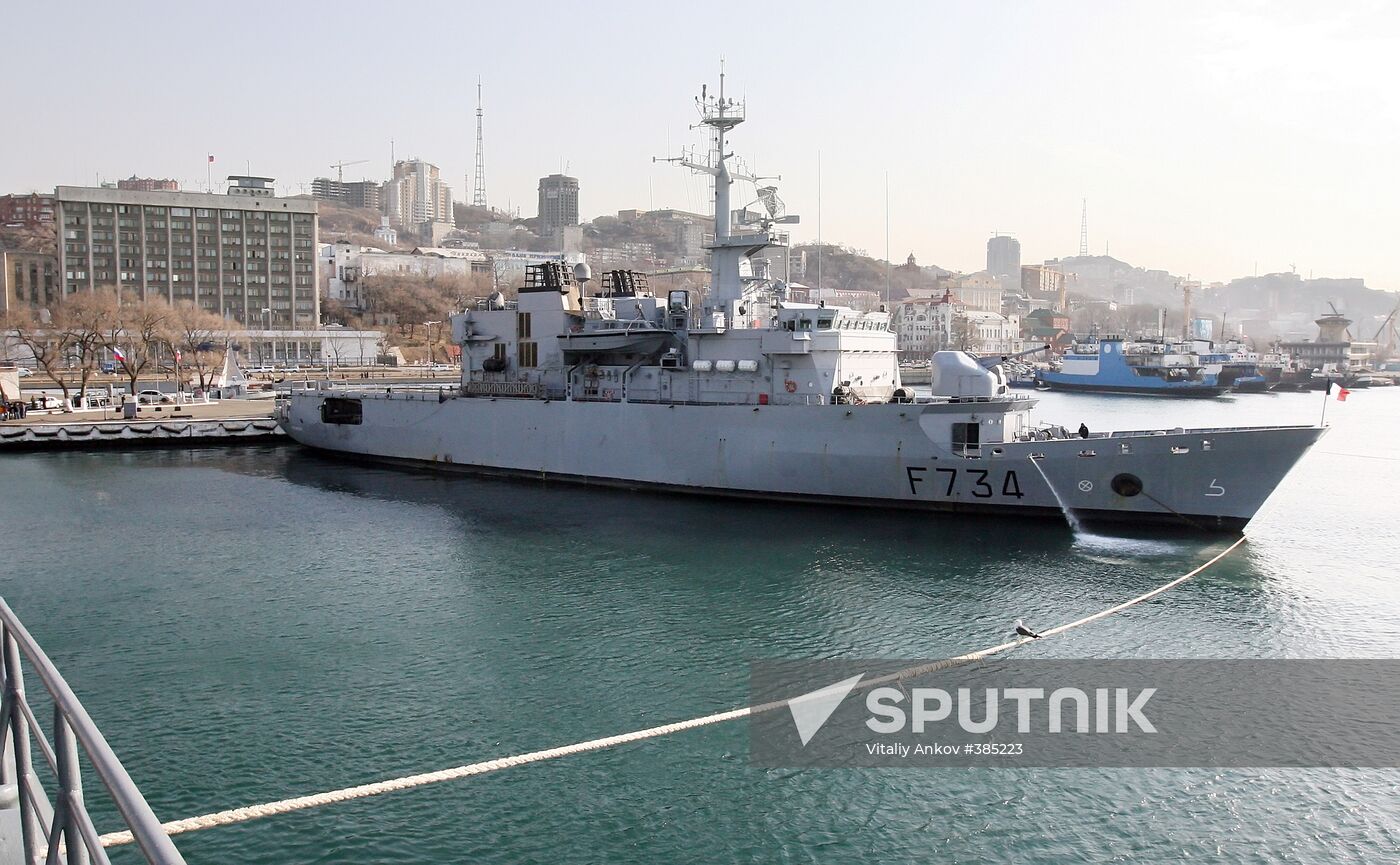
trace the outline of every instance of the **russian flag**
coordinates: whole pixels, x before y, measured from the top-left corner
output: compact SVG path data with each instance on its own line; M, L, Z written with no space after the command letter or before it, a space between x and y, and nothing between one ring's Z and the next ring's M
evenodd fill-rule
M126 362L127 358L120 348L112 347L112 352L115 359L119 362Z

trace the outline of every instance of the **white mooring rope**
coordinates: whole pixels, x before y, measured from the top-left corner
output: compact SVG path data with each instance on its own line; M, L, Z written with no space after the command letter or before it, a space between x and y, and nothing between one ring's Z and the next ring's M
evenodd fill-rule
M347 788L242 807L164 823L161 828L170 835L247 822L262 818L484 774L500 770L603 749L739 719L785 707L789 701L784 699L573 744L478 762L432 772L400 777ZM1222 560L1245 542L1241 536L1227 548L1197 568L1146 593L1086 617L1040 632L1041 637L1053 636L1110 616L1157 596L1198 575ZM858 683L860 689L977 661L1033 641L1027 637L959 656L909 668ZM103 834L100 839L103 847L121 846L134 842L130 831Z

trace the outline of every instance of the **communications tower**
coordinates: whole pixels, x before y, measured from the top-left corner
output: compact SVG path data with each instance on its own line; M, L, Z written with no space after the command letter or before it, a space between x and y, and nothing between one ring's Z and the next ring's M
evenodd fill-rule
M1082 199L1081 226L1079 252L1079 256L1083 257L1089 254L1088 242L1087 219L1087 199Z
M481 82L479 78L478 83L478 103L476 111L476 156L472 203L474 207L487 208L487 201L484 162L483 135L483 111L481 94L482 90Z

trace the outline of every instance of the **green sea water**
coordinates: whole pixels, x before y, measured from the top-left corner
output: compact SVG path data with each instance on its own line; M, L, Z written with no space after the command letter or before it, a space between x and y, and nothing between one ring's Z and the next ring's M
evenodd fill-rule
M425 474L347 464L289 446L178 451L81 452L0 456L1 591L61 669L163 820L594 738L743 705L752 658L941 657L1002 642L1016 616L1045 628L1109 606L1187 571L1222 547L1220 538L1075 536L1064 524L731 502ZM190 863L1125 862L1391 862L1400 858L1400 770L1021 769L764 770L750 766L742 721L524 768L177 838ZM1025 657L1394 657L1400 637L1400 392L1372 391L1328 407L1331 429L1249 527L1246 546L1209 573L1125 614L1019 650ZM1299 394L1187 402L1049 395L1040 407L1044 420L1099 429L1317 421L1322 395ZM91 777L87 796L105 832L118 821Z

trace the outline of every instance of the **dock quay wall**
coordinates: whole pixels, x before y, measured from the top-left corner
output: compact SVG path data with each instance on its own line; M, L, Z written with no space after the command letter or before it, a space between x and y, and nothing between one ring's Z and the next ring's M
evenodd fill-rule
M80 449L103 447L159 446L172 447L270 442L286 438L276 419L263 415L254 417L226 417L210 419L174 419L89 421L77 420L61 422L0 425L0 453L25 450Z

